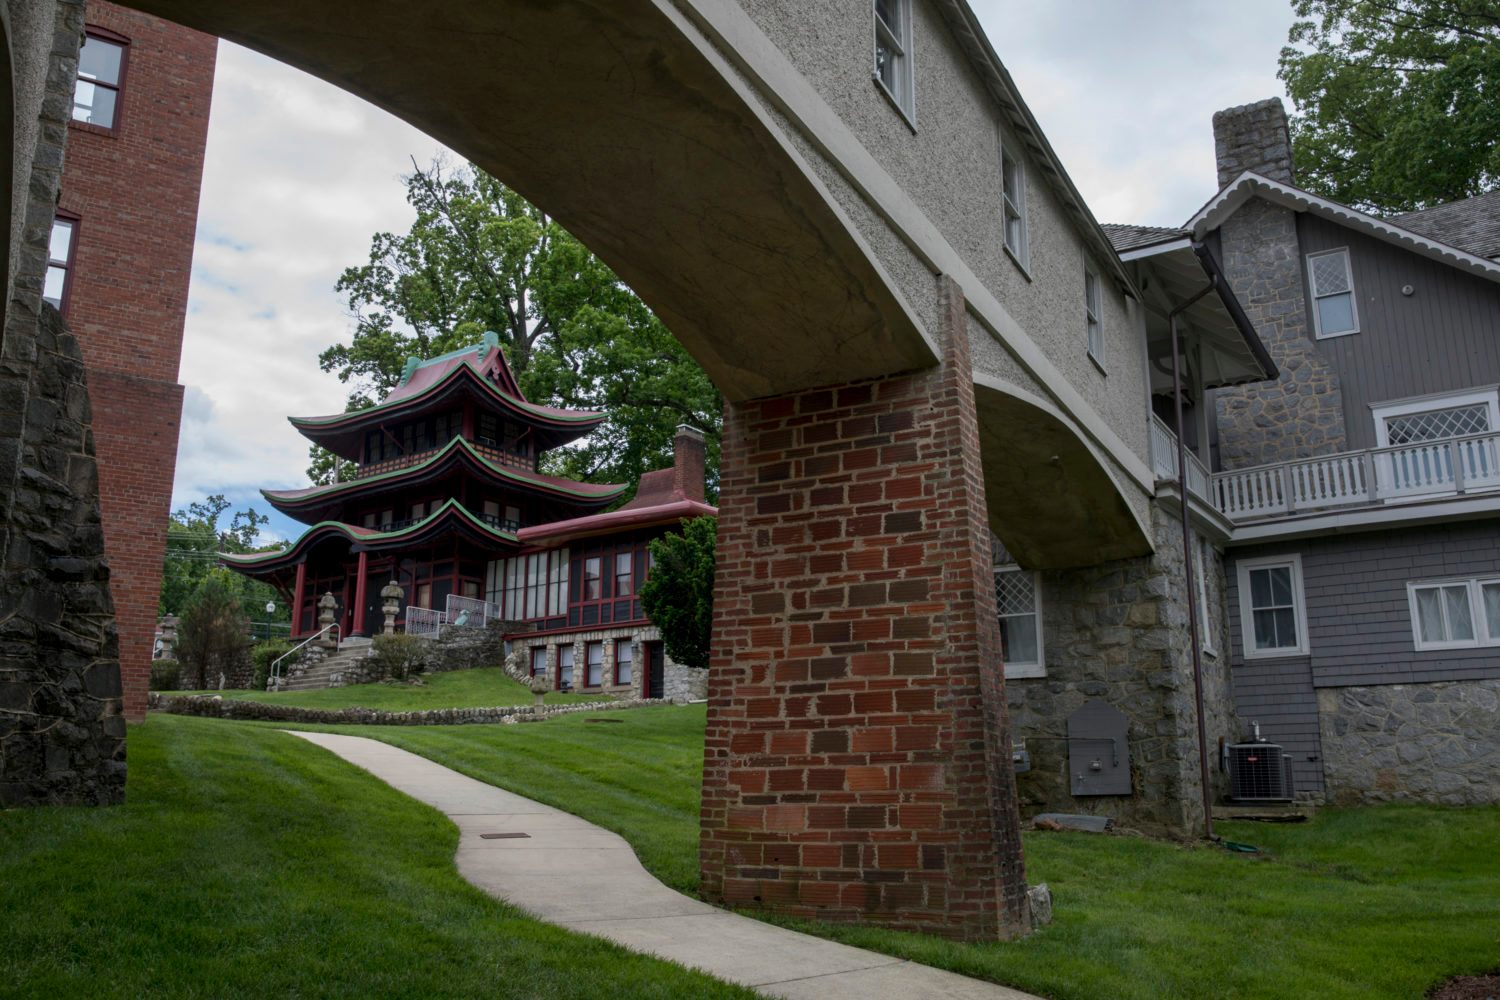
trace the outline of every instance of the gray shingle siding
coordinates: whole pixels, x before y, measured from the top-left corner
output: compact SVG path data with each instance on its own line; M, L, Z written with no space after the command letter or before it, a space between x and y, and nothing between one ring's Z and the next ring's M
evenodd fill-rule
M1317 700L1306 658L1294 660L1269 660L1235 661L1232 678L1237 714L1248 735L1251 724L1259 722L1263 736L1280 745L1293 757L1294 787L1299 792L1321 797L1325 793Z

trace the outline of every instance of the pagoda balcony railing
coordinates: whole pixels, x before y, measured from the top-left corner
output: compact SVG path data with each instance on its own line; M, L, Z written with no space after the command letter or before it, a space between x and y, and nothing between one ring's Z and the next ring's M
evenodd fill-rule
M1345 452L1210 474L1189 452L1188 490L1236 524L1275 519L1308 512L1372 508L1415 501L1462 497L1500 490L1500 432L1484 433ZM1175 435L1153 416L1151 439L1153 464L1159 480L1176 480Z
M504 531L514 532L520 529L520 521L487 514L474 515L480 520L491 526ZM401 530L412 526L427 519L423 518L408 518L380 523L373 526L376 530L385 533Z
M474 451L495 463L530 472L536 471L533 457L515 449L499 446L487 438L479 438L468 441ZM411 453L359 466L355 474L355 480L372 477L421 463L446 446L446 442L440 445Z

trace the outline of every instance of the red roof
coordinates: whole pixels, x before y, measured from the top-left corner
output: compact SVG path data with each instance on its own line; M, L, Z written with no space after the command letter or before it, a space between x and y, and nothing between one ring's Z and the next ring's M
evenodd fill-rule
M538 544L544 541L555 545L572 539L608 533L626 529L676 523L683 519L704 516L717 516L718 509L702 501L686 496L677 483L677 470L674 466L642 474L635 498L617 510L523 528L517 532L517 539L524 544Z

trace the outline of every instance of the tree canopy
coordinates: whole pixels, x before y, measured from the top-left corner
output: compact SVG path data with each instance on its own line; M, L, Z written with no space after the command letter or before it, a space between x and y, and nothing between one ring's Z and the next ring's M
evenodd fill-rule
M374 235L368 263L345 270L335 288L345 296L357 324L351 342L332 345L320 357L320 366L350 385L349 410L378 403L398 384L407 356L430 357L476 343L485 331L494 330L523 391L533 402L607 412L610 418L584 442L549 454L547 471L587 481L621 482L633 487L641 473L668 464L675 427L684 422L705 431L711 489L716 479L722 400L709 379L640 299L602 262L546 214L494 178L473 167L451 170L438 163L406 176L407 199L418 215L408 233ZM334 464L314 449L313 481L330 481Z
M182 615L202 583L216 571L218 552L249 553L275 548L260 544L260 531L270 520L251 508L233 512L227 527L220 524L232 506L223 495L213 495L201 502L194 502L170 515L159 607L159 614ZM280 622L290 621L290 611L270 585L235 574L225 574L224 585L244 608L255 614L258 620L265 620L264 605L275 601L278 607L269 620Z
M677 663L696 668L707 668L709 664L715 571L717 519L711 516L683 521L681 533L670 532L650 542L653 565L640 593L643 609L661 634L666 653Z
M1300 186L1361 209L1379 212L1406 211L1473 196L1500 186L1500 19L1500 0L1293 0L1296 21L1280 57L1280 75L1298 112L1292 119L1293 157Z

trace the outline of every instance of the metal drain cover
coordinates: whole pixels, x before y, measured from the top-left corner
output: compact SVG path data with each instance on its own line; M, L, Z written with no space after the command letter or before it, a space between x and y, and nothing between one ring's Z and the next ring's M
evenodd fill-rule
M530 835L523 832L500 832L498 833L486 833L480 834L481 839L529 839Z

